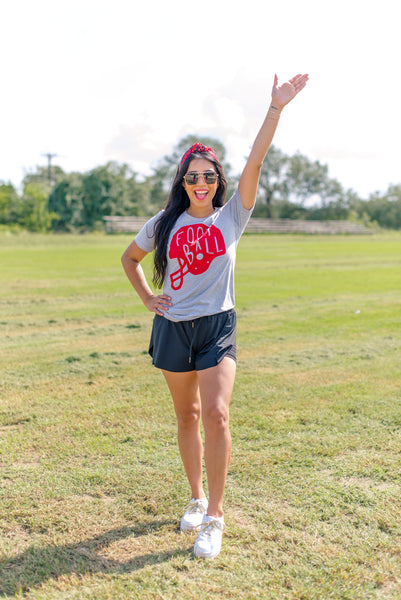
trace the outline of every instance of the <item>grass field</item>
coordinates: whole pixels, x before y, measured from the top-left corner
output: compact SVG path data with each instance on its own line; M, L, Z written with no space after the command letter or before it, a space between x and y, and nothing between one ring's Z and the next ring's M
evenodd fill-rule
M337 237L245 235L240 243L237 262L238 372L231 408L233 451L226 493L226 532L221 555L212 562L192 558L193 537L179 534L179 518L189 496L175 441L176 426L172 406L162 376L152 366L146 353L152 318L133 293L119 263L121 254L131 239L125 236L64 236L0 235L0 596L8 598L48 599L183 599L214 598L286 600L401 599L401 375L401 234L384 234L362 237Z

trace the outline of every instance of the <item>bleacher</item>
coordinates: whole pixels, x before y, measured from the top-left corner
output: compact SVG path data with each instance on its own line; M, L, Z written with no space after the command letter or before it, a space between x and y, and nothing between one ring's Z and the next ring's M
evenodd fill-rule
M269 219L252 217L246 228L246 232L251 233L288 233L311 234L325 234L329 235L340 234L352 234L356 235L367 234L372 234L373 230L358 223L343 220L319 221L315 221L284 219ZM150 217L104 216L107 233L134 233L138 232Z

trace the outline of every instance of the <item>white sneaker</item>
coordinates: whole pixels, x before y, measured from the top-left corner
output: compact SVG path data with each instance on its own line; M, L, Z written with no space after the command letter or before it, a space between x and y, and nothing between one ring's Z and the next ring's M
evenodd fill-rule
M222 542L222 536L224 528L224 517L219 518L211 517L205 514L199 534L194 547L194 553L196 557L203 558L215 558L220 553Z
M199 499L192 498L185 510L185 512L181 520L180 527L181 531L186 532L193 531L197 529L202 525L203 519L206 514L208 506L207 498Z

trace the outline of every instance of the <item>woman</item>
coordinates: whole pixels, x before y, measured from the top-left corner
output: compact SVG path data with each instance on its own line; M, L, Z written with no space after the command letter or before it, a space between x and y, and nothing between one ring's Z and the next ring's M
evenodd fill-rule
M275 75L272 91L272 101L241 176L237 190L229 201L224 203L227 184L219 161L213 149L197 143L188 150L180 161L165 210L161 211L146 224L123 254L122 263L128 278L148 310L155 313L149 351L154 365L162 370L172 396L178 424L178 442L181 456L191 490L192 498L181 520L181 531L199 531L193 552L199 557L214 558L220 552L224 527L223 497L231 451L231 440L229 428L229 406L236 370L236 324L233 281L236 247L254 206L262 164L273 138L282 109L305 87L309 76L299 74L280 87ZM163 293L155 295L147 283L140 263L147 253L154 250L154 281L157 286L163 285ZM207 502L202 483L202 467L203 447L200 431L201 419L203 424L205 440L204 457L208 483L209 498Z

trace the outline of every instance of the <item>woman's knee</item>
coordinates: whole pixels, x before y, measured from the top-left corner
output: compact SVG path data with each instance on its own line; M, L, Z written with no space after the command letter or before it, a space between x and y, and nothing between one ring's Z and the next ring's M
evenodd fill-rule
M211 407L204 411L203 416L203 421L204 427L208 429L223 430L228 429L229 425L229 411L228 407L224 406L220 406L216 405Z
M193 408L189 410L182 410L177 413L177 420L179 428L189 429L195 426L198 426L200 422L200 408Z

